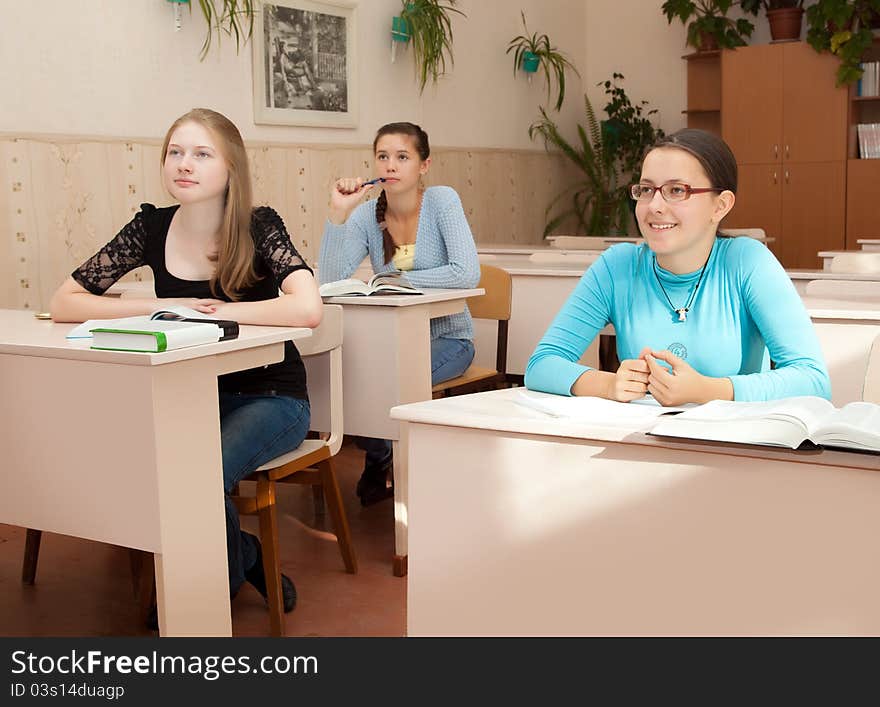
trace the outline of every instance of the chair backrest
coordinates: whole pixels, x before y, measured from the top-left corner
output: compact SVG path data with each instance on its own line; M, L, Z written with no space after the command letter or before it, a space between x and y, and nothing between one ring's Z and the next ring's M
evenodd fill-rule
M595 236L564 236L560 235L555 237L551 243L552 247L560 249L577 250L602 250L607 248L608 244L603 238Z
M298 341L296 345L302 357L306 370L311 412L311 422L310 429L320 432L329 433L328 445L332 454L336 454L341 446L343 433L342 360L343 326L343 307L339 305L324 304L322 323L313 330L312 336Z
M852 251L854 252L842 253L833 256L830 268L831 272L836 273L880 273L880 252Z
M510 320L512 289L512 280L510 274L505 270L496 266L480 263L481 276L477 287L485 290L485 294L467 298L467 304L472 317L481 319Z
M765 230L761 228L727 228L720 230L722 234L730 236L745 236L761 240L766 240L766 235Z
M805 294L810 297L853 300L863 300L880 302L880 281L829 280L814 280L806 283Z
M505 269L481 263L481 275L478 287L485 289L485 294L469 298L466 303L473 318L494 320L498 321L496 343L496 372L506 373L508 329L508 321L511 315L512 287L512 277Z
M880 336L877 336L873 343L869 356L864 385L862 399L867 402L871 402L876 404L880 404Z
M533 253L529 256L529 261L538 264L557 264L577 266L584 265L589 265L599 258L599 252L592 250L590 251L576 252L568 251L550 252L546 251Z

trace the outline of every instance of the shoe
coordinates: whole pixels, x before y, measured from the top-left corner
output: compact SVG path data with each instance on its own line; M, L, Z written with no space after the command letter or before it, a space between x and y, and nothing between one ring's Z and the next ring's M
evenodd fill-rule
M381 464L367 464L356 486L356 492L361 501L362 506L369 506L388 498L393 497L393 465L392 458L390 457ZM392 482L390 487L385 483L391 474Z
M245 578L268 602L268 592L263 567L262 552L261 545L257 544L257 559L253 566L245 572ZM281 577L282 600L284 613L290 613L295 608L297 600L297 594L295 586L291 579L282 572Z

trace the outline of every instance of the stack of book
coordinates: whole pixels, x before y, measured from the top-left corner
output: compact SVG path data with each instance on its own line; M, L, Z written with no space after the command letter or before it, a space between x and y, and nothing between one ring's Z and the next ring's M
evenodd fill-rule
M880 66L880 62L862 62L859 67L863 70L863 74L857 85L857 96L876 96L880 95Z
M857 129L859 148L859 156L863 159L873 159L880 158L880 124L875 123L869 124L858 124Z

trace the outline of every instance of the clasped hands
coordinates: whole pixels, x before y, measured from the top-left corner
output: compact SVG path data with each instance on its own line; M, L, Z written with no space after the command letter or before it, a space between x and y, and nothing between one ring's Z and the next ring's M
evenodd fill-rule
M640 352L638 359L629 359L622 361L618 370L608 378L608 391L607 398L622 402L628 402L642 398L649 392L662 406L671 406L694 402L701 403L719 397L725 397L724 392L731 386L728 379L709 378L700 374L681 358L667 350L653 351L648 346ZM714 390L722 380L726 383L723 391ZM667 369L660 361L670 364L671 370Z

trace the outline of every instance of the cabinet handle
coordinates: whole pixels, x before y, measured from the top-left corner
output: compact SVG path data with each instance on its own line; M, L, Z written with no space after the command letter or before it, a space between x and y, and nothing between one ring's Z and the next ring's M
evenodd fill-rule
M790 152L789 145L785 145L785 156L787 160L790 156Z
M785 170L784 177L785 175L785 182L788 183L790 182L790 175L789 170Z
M779 155L778 144L774 144L773 148L774 152L774 158L778 158Z
M774 185L778 184L778 175L776 171L774 171L773 174L773 183Z

